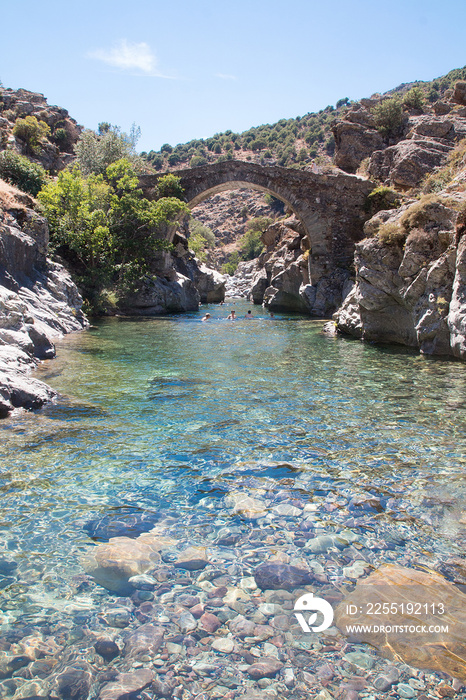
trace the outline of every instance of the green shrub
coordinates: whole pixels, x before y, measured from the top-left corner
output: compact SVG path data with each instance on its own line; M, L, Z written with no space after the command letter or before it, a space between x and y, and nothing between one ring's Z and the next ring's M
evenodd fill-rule
M40 152L41 148L41 144L51 133L50 127L45 122L37 120L37 118L33 116L27 116L24 118L17 118L13 130L13 135L25 142L32 153Z
M207 164L208 160L204 157L199 155L196 155L191 158L190 164L190 168L197 167Z
M259 256L264 248L261 239L262 232L257 230L249 230L240 238L240 248L241 258L244 260L251 260Z
M96 174L104 174L108 166L122 159L130 161L134 167L141 168L142 161L136 152L135 147L140 131L134 124L129 135L123 133L119 127L111 126L100 134L88 129L84 130L80 136L75 146L75 151L77 158L77 163L83 175Z
M189 247L202 262L205 262L207 258L207 250L215 247L215 235L210 228L194 218L191 218L189 224L190 235L189 240Z
M382 101L371 110L374 117L377 130L384 135L388 137L397 135L401 128L403 121L403 111L401 99L397 96Z
M251 150L255 151L259 151L264 149L267 148L268 142L264 139L259 138L254 140L250 143L250 146Z
M68 138L68 134L66 130L61 127L56 129L55 130L53 135L54 139L59 146L59 147L63 147L67 144Z
M221 266L221 271L223 274L234 275L240 261L238 250L229 255L227 262Z
M263 244L261 238L262 234L270 225L273 221L268 217L262 216L251 219L246 226L246 231L240 240L240 255L243 260L250 260L259 256L263 249Z
M155 155L149 159L151 163L155 170L161 170L164 164L164 160L163 156L159 155Z
M179 177L171 173L169 173L159 178L157 182L157 198L174 197L178 199L183 200L184 189L181 186Z
M181 160L178 154L176 153L171 153L168 157L168 164L172 166L177 165L180 161Z
M403 104L409 109L417 110L422 111L425 103L425 99L423 91L418 87L414 87L407 92L403 98Z
M308 158L308 153L307 149L303 147L304 148L301 148L298 154L298 160L299 162L303 162L307 160Z
M39 164L31 162L26 156L21 155L14 151L4 151L0 153L0 178L6 181L33 196L36 196L46 182L47 178L45 169Z
M338 100L336 104L336 109L338 109L348 104L350 98L346 97Z
M401 246L405 243L408 233L398 222L387 222L382 224L377 233L379 240L387 245L397 245Z
M367 197L367 200L365 210L372 215L376 214L378 211L395 208L400 205L400 199L396 191L389 187L385 186L375 187Z

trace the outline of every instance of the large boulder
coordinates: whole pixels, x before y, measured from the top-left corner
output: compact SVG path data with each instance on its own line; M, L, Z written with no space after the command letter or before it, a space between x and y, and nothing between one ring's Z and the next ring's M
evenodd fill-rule
M453 114L443 115L437 114L411 117L407 126L408 130L405 137L395 145L374 152L371 157L368 169L370 175L383 182L403 188L411 188L417 186L426 175L436 168L444 164L448 155L458 141L466 136L466 118Z
M160 561L160 557L156 540L151 538L145 539L141 537L134 539L127 537L116 537L110 539L108 543L98 545L82 558L82 564L86 572L92 576L96 582L108 590L124 595L134 590L128 579L144 573Z
M271 311L306 311L307 307L303 299L300 294L300 289L303 282L303 274L300 266L296 262L291 264L276 275L272 277L270 285L264 292L264 303Z
M197 310L199 306L200 296L193 282L187 277L175 271L171 279L154 275L148 275L142 280L138 290L127 295L122 304L122 310L132 315L156 315Z
M420 137L409 140L400 141L397 145L381 150L376 151L372 154L368 169L370 176L389 184L405 188L416 187L425 175L444 163L451 147L433 139Z
M200 264L194 274L194 283L199 293L201 303L218 303L224 300L225 296L225 284L226 280L225 276L215 270L210 268L203 264Z
M376 649L385 657L406 663L417 668L439 671L466 682L466 644L464 634L466 622L466 596L452 583L436 573L421 571L391 564L385 564L366 578L359 581L354 589L335 610L335 623L345 634L351 626L350 641L368 644ZM369 613L375 607L390 609L390 626L398 632L389 634L383 625L374 625L374 619ZM405 602L412 600L414 591L416 604L408 607ZM414 645L411 628L416 628L416 642ZM358 611L351 615L349 611Z
M451 102L466 106L466 81L458 81L455 85L453 94L451 98Z
M252 281L250 289L250 294L252 298L254 304L262 304L264 299L264 295L266 290L269 285L269 277L265 268L260 268L256 273Z
M349 173L355 173L362 161L374 152L384 147L384 140L380 133L373 127L373 123L370 119L366 118L367 110L361 109L352 114L352 120L350 121L347 116L344 121L338 122L332 126L336 147L334 160L336 165L343 170ZM363 122L357 121L358 117L362 118L364 116Z

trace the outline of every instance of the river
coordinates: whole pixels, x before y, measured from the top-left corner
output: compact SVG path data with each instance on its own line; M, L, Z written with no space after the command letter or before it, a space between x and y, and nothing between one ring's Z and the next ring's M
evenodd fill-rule
M99 585L83 587L82 555L96 546L87 524L113 514L147 514L169 525L171 534L185 544L214 543L220 530L231 527L242 536L226 559L254 562L248 540L259 529L280 531L289 544L287 551L291 558L301 552L310 528L303 526L306 514L313 513L312 535L351 529L361 537L360 547L373 568L388 561L436 569L452 555L463 555L466 538L465 504L466 500L466 364L430 357L393 346L377 346L323 334L321 322L296 315L276 314L273 319L264 309L253 308L254 320L245 320L246 302L238 300L232 305L205 306L199 313L153 318L113 318L97 321L90 331L67 336L57 344L57 360L43 362L36 375L61 393L56 403L38 412L15 415L1 422L0 585L3 598L0 628L6 635L17 629L67 628L71 645L84 624L92 627L101 608L112 603L112 595ZM240 491L262 501L269 514L252 522L225 506L225 495ZM344 583L343 561L325 552L317 557L330 582ZM241 318L232 322L225 318L232 307ZM213 315L209 322L200 322L206 309ZM279 505L294 505L289 514Z

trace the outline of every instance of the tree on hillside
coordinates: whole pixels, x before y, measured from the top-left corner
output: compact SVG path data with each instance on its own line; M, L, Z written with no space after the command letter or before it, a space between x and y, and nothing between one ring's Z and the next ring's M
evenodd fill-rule
M30 153L32 155L40 153L43 143L51 133L50 127L43 121L38 119L34 116L29 115L24 118L17 118L13 130L13 135L25 142Z
M176 222L181 215L188 214L189 210L186 204L176 197L162 197L155 201L147 201L138 185L138 177L131 163L126 159L120 159L107 167L105 173L84 175L78 166L61 172L56 180L45 186L38 195L43 211L49 222L52 246L74 267L80 287L91 305L91 310L98 310L99 296L104 287L111 286L120 295L130 279L132 284L138 284L143 275L149 271L158 251L169 249L166 237L168 227ZM174 183L170 180L169 186L174 187Z
M133 124L129 135L121 131L120 127L111 125L104 121L99 126L99 133L86 129L79 138L75 146L75 151L77 158L77 163L83 175L96 174L104 174L109 165L123 158L127 159L135 168L141 169L143 162L136 152L136 144L140 137L140 129Z
M32 162L25 156L21 155L15 151L9 150L5 150L0 153L0 178L35 197L47 180L47 175L45 170L42 165Z
M403 121L403 109L401 99L397 96L382 101L371 110L374 117L377 130L387 137L394 136L400 131Z
M265 216L261 216L251 219L246 226L246 231L240 241L240 253L243 260L251 260L259 256L263 249L263 244L261 238L262 235L271 224L273 220Z

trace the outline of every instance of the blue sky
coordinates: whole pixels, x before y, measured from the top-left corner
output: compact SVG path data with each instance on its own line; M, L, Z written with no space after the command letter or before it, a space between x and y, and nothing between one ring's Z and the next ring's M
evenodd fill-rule
M133 122L141 127L140 150L158 149L165 142L173 145L230 129L236 131L319 110L345 96L355 100L415 80L428 80L466 64L466 0L395 0L383 3L366 0L298 0L287 2L280 0L182 0L82 1L74 3L51 0L25 0L19 3L4 3L1 13L0 77L5 87L24 88L44 93L50 103L65 107L78 122L91 129L106 120L128 132Z

